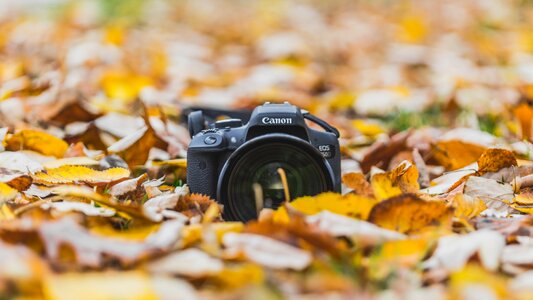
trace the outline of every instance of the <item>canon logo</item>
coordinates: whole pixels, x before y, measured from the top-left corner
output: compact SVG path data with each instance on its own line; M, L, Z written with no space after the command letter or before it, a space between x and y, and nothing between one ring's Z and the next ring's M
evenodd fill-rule
M288 124L292 124L292 119L290 118L277 118L263 117L262 119L262 123L265 124L279 124L283 125Z

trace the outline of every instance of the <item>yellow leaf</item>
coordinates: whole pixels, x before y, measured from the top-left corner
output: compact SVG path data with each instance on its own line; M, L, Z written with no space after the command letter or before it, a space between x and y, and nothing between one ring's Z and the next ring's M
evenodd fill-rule
M412 194L405 194L381 202L374 206L371 211L369 217L369 221L381 227L404 233L410 233L419 232L425 230L433 230L437 227L447 228L451 226L451 218L453 210L447 207L443 202L431 201L425 201Z
M150 77L140 75L132 74L125 72L109 72L103 75L101 82L103 88L106 94L109 98L122 100L126 102L131 102L137 97L139 93L144 87L152 85L153 83Z
M358 195L352 194L341 195L336 193L326 192L313 197L309 196L301 197L296 199L289 204L292 208L304 214L313 215L325 210L338 214L362 219L366 219L371 209L377 202L375 199ZM282 206L273 214L274 221L283 223L288 222L289 218L286 209Z
M487 207L484 201L478 198L474 198L467 195L457 194L452 200L452 206L454 209L454 216L458 218L469 218L467 219L473 218L477 216L482 212L487 209Z
M48 185L72 183L76 183L80 182L94 184L104 184L128 178L130 174L129 170L122 168L112 168L100 171L81 166L60 166L62 167L39 172L32 176L35 183L38 183Z
M68 148L68 145L65 141L45 132L36 130L21 130L7 139L6 144L6 149L14 151L23 150L32 150L48 156L54 156L59 158L63 157Z
M126 272L76 273L67 273L59 275L51 275L47 276L44 282L45 299L64 300L70 300L74 299L83 300L134 299L143 300L158 299L149 277L144 273L136 271L130 271Z
M527 190L522 191L518 194L515 197L513 202L522 205L533 205L533 191L531 190L525 189Z
M455 170L466 166L476 161L484 152L486 148L482 146L457 140L452 140L448 141L440 141L434 146L433 153L433 157L437 162L448 170Z
M214 280L220 284L223 287L230 289L234 289L242 287L246 285L259 284L263 282L265 275L262 268L257 265L248 263L235 266L229 267L224 268L221 272L214 277Z
M413 43L420 42L426 37L427 33L427 27L424 21L421 16L417 15L407 15L399 22L400 28L398 35L399 39L405 42L409 42Z
M418 171L414 165L406 161L403 161L394 169L388 172L375 174L371 179L371 185L374 191L375 197L379 200L383 200L405 193L416 193L420 188L418 181Z
M369 136L374 136L382 133L386 131L385 130L379 123L366 120L362 120L358 119L360 120L353 120L352 122L352 126L364 135Z
M9 186L8 184L0 182L0 204L5 203L3 202L9 201L13 199L17 196L18 192L17 190Z
M461 271L453 273L450 277L450 290L452 295L452 299L462 299L469 298L466 296L471 294L466 290L471 287L476 289L476 291L481 292L488 298L495 299L510 299L508 292L507 283L504 277L490 272L484 269L480 266L476 264L470 264L461 270Z
M422 261L429 249L431 244L430 240L421 238L417 239L412 239L388 241L382 244L380 248L370 257L370 268L371 276L376 279L380 279L384 278L399 268L410 268L415 266Z
M105 33L105 41L110 44L119 45L123 44L124 40L124 34L125 36L124 28L123 28L119 26L110 26L106 28Z
M336 95L331 99L329 104L330 108L335 109L344 109L351 108L356 98L356 94L349 92L344 92Z

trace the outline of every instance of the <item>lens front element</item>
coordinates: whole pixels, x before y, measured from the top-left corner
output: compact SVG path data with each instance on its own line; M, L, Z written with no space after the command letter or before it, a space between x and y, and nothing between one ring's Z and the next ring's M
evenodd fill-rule
M236 157L225 173L224 186L220 191L225 205L226 217L229 213L229 218L247 221L257 217L257 212L262 208L270 208L275 209L285 201L285 191L279 168L284 171L286 178L291 200L306 195L312 196L328 190L331 185L331 180L323 159L308 144L304 147L300 147L291 143L277 142L269 142L254 146Z

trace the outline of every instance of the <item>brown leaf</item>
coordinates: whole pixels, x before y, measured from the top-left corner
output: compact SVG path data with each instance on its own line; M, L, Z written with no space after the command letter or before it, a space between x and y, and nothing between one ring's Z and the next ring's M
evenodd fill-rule
M65 137L65 141L71 144L78 143L82 143L90 149L95 150L105 150L107 147L102 139L100 129L96 126L94 122L90 122L90 123L79 125L74 130L68 131Z
M373 197L373 192L372 188L370 184L362 173L355 173L347 173L342 176L342 182L349 188L353 190L353 193L369 197Z
M423 230L427 230L436 226L441 226L445 228L451 226L451 217L453 213L453 209L449 208L443 202L429 201L423 200L412 194L405 194L384 201L377 204L370 212L369 221L381 227L404 233L415 233Z
M145 126L137 131L123 138L106 149L111 153L116 153L126 161L130 167L142 165L148 160L149 150L156 145L157 139L154 130L149 126Z
M366 152L360 164L361 169L365 173L369 172L372 166L384 168L388 165L390 161L396 153L406 149L406 142L412 131L405 131L392 136L389 141L377 142L372 145Z
M514 166L517 166L517 161L512 151L507 150L503 149L491 148L486 150L485 150L481 156L478 160L478 175L480 176L486 173L499 171L501 169Z
M3 168L0 167L0 181L15 189L19 191L23 191L29 188L32 183L32 178L28 175L21 172Z

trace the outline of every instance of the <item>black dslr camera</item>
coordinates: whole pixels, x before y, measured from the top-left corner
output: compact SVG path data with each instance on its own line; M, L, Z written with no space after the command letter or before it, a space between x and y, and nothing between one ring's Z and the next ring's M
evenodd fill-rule
M237 220L245 221L256 218L262 208L276 209L282 202L306 195L312 196L327 191L340 191L341 186L340 173L340 153L338 140L339 132L324 121L288 103L280 104L266 103L253 111L247 124L243 124L242 119L226 119L217 121L207 126L202 111L194 111L188 116L189 129L192 139L188 149L187 164L187 182L192 192L209 195L224 205L224 219ZM307 126L305 120L315 123L324 130L317 130Z

